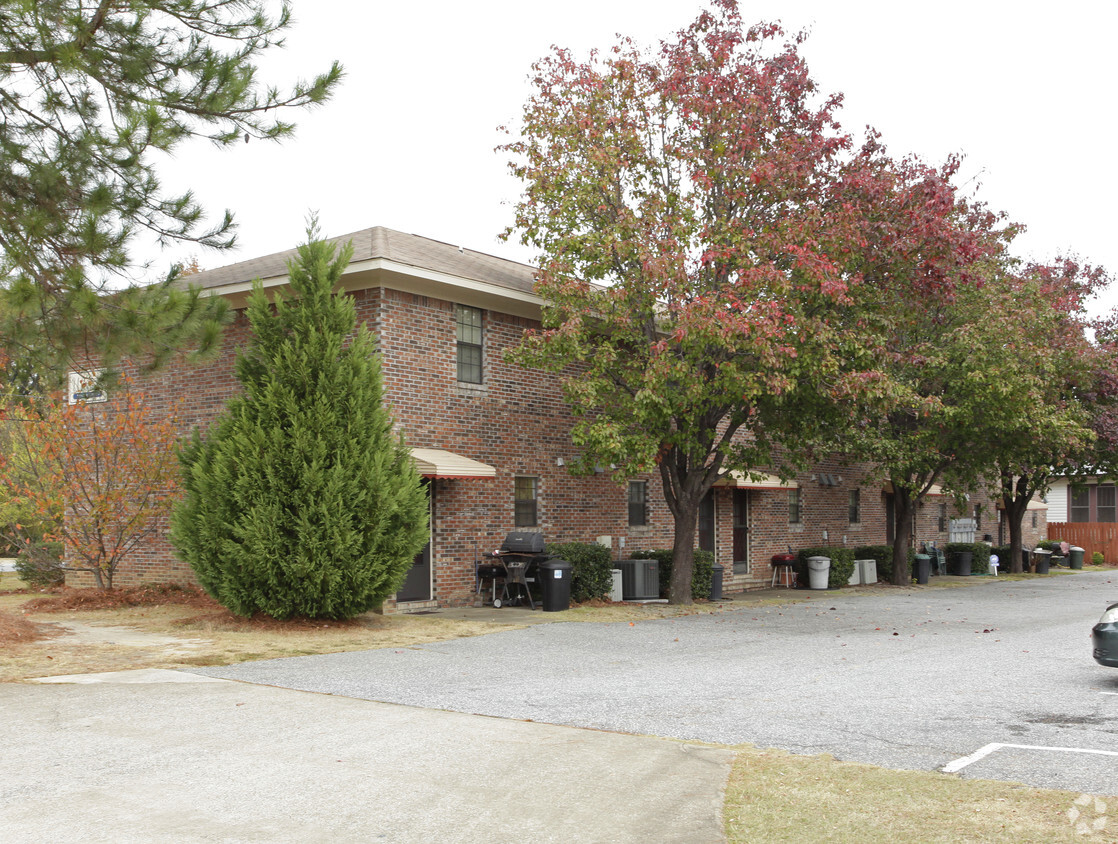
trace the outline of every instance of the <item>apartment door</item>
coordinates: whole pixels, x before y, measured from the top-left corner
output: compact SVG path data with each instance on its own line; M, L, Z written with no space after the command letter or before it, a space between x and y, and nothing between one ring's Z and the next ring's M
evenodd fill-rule
M431 541L429 533L427 542L422 550L416 556L403 584L397 593L396 598L397 602L431 601L432 557ZM428 494L429 510L429 529L433 525L434 495L434 488L426 477L423 482Z
M698 521L698 545L700 549L714 553L715 549L715 508L713 491L708 491L700 503Z
M735 574L749 573L749 545L748 541L749 519L749 494L747 490L736 488L733 492L733 521L732 525L733 539L733 570Z

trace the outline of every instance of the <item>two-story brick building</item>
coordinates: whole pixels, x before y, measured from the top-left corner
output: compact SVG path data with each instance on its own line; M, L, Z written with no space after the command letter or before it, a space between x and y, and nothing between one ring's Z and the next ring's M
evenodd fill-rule
M554 376L506 363L502 351L519 342L524 329L538 325L543 302L533 291L533 267L378 226L336 239L353 243L354 253L342 285L355 300L359 319L376 335L383 365L387 398L431 494L431 540L397 598L399 610L474 602L474 563L514 529L538 530L550 541L602 541L621 559L636 549L671 547L672 523L656 473L617 483L607 467L595 475L575 477L567 469L575 455L570 436L572 420ZM836 461L825 462L793 481L727 479L711 493L700 517L700 541L723 566L725 591L755 588L771 582L770 556L794 548L827 544L869 545L886 541L887 492L861 485L865 473ZM233 376L234 352L250 338L242 307L255 278L267 289L284 287L294 249L191 276L191 282L228 299L238 316L226 334L221 354L207 365L168 367L145 381L150 401L178 401L186 427L207 427L239 387ZM176 557L164 534L136 553L116 578L119 583L189 580L193 573ZM931 536L931 525L917 537L946 539L946 533Z

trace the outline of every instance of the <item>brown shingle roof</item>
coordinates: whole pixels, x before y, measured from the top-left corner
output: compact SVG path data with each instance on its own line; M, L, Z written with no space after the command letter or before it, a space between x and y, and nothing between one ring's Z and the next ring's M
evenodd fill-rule
M332 243L342 244L352 240L354 251L352 261L356 263L368 260L383 259L417 269L444 273L458 277L480 281L523 292L532 292L535 269L528 265L504 259L412 234L407 234L379 226L328 239ZM191 275L185 279L188 283L206 288L213 288L287 275L287 262L296 257L296 248Z

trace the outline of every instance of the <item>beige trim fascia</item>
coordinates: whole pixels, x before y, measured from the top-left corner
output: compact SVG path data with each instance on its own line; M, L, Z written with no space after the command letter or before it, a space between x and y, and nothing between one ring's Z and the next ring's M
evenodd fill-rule
M420 268L383 258L376 258L352 263L343 272L343 289L349 291L382 287L479 307L525 317L538 319L545 300L538 295L452 274ZM220 295L232 298L251 292L253 280L204 289L205 295ZM286 274L259 279L265 289L285 287L288 278ZM375 282L364 283L360 276L374 273L379 275Z

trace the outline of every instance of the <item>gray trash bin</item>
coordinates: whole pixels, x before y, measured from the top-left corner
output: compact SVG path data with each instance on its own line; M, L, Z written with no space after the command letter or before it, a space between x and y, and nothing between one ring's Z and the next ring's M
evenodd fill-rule
M807 562L808 566L809 584L811 590L827 590L831 563L830 558L819 556L808 557Z
M1049 574L1050 560L1052 554L1051 550L1039 548L1035 548L1033 552L1034 565L1036 574Z
M537 575L542 595L541 605L544 612L569 610L572 573L572 567L570 563L557 557L539 563Z

